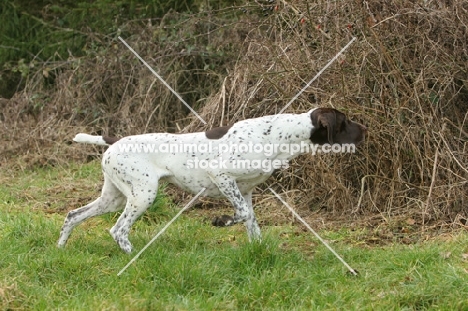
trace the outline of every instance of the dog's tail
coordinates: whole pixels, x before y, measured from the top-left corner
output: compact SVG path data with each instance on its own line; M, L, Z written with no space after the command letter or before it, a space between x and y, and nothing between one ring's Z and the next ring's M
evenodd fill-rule
M98 145L108 146L113 144L114 143L120 139L118 138L103 136L91 135L83 133L79 133L74 137L73 141L80 143L82 143Z

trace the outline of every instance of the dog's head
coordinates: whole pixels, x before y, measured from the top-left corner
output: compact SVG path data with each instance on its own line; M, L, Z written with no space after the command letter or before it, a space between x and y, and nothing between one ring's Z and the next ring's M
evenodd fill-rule
M365 136L367 129L364 125L348 120L345 114L335 109L329 108L319 108L312 110L310 115L313 126L310 139L312 143L322 145L327 143L332 144L358 144L364 141Z

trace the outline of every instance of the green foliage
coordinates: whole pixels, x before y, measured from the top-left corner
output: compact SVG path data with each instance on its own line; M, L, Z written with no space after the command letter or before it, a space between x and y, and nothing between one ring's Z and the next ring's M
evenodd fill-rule
M334 244L335 249L362 272L358 278L348 275L343 267L327 249L321 246L316 247L314 259L305 257L300 249L288 250L280 246L279 230L289 232L291 228L263 228L266 235L263 242L251 244L245 239L243 228L220 229L211 227L189 216L183 216L118 278L116 274L132 257L121 252L106 231L114 222L95 219L77 228L65 249L56 248L55 243L63 217L59 215L47 216L41 212L27 211L7 214L0 208L0 245L3 255L0 259L0 308L5 309L129 309L184 309L201 310L226 309L273 310L400 309L463 309L468 307L468 278L463 268L462 253L467 234L461 235L448 243L433 242L412 246L394 246L370 249ZM137 250L141 249L169 218L161 218L160 225L150 225L140 222L131 235ZM221 242L226 231L239 237L237 244L227 241ZM287 241L294 245L312 238L307 233ZM439 254L451 251L451 257L445 259Z
M29 61L35 58L46 60L57 55L66 59L69 53L76 56L82 54L81 50L88 39L88 35L94 35L101 39L115 32L121 24L128 20L152 18L160 18L169 11L184 12L195 12L206 6L210 7L218 1L205 1L187 0L183 1L171 0L119 1L108 0L90 1L51 1L37 2L31 6L31 1L16 0L1 2L0 7L0 16L2 20L2 28L0 28L0 36L2 40L2 46L0 50L0 64L25 58Z
M3 85L0 89L0 94L9 98L18 88L13 86L21 81L28 76L30 67L39 62L65 60L71 56L78 57L86 54L86 50L92 45L106 41L106 38L115 36L122 24L130 20L142 20L160 18L171 11L191 13L206 9L217 8L234 4L236 2L207 0L186 0L182 1L174 0L117 1L109 0L87 1L38 1L33 3L22 0L0 2L0 18L2 22L0 29L0 81Z

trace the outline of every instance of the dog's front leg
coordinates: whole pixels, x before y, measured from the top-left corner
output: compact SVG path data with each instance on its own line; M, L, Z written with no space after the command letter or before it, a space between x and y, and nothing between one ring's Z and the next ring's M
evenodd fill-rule
M248 205L250 212L253 217L250 218L245 221L245 224L249 238L250 241L255 240L260 240L261 238L261 233L260 228L258 224L253 210L252 199L252 192L251 190L248 194L244 195L244 199Z
M231 177L225 174L218 174L210 179L216 184L220 191L232 204L235 210L234 217L225 215L215 218L212 223L213 225L223 227L233 225L237 223L244 222L246 226L249 240L259 240L261 237L260 229L256 220L252 205L252 195L251 191L244 195L240 191L235 180Z

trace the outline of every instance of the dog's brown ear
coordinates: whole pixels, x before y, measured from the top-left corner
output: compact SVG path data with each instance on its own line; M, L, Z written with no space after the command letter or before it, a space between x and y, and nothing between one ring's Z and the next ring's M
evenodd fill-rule
M319 127L323 127L327 129L327 134L328 142L329 144L333 144L333 137L335 132L336 122L336 116L335 112L329 112L321 114L318 117L318 121Z
M334 109L328 108L318 108L311 113L312 123L314 127L311 137L311 141L315 143L322 144L326 143L333 144L334 142L334 137L339 126L338 121L342 123L342 120L336 120L339 119L344 119L337 115L338 111Z

